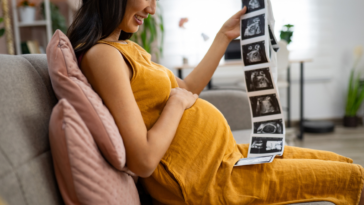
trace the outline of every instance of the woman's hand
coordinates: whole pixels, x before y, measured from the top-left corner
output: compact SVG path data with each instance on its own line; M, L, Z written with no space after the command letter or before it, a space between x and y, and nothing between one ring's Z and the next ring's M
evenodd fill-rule
M184 109L188 109L189 108L195 103L198 98L198 95L186 90L187 89L179 88L174 88L172 89L171 90L169 100L176 100L181 103L182 103Z
M219 32L225 35L228 39L230 41L240 36L240 17L246 13L246 6L244 6L244 8L238 12L225 22Z

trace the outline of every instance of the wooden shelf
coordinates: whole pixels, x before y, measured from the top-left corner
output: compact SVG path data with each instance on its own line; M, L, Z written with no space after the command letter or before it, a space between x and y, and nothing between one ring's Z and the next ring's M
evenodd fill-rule
M28 23L19 22L18 25L20 27L25 27L40 26L47 26L47 21L45 20L37 20L39 21L29 22L31 23L26 22Z
M17 1L18 0L11 0L12 4L13 21L14 25L15 42L16 50L16 54L20 55L22 54L21 49L21 41L22 43L20 32L20 28L28 27L29 28L43 26L46 28L46 32L47 40L46 45L43 45L46 47L52 36L52 27L50 11L50 0L43 0L43 1L45 5L45 20L37 20L33 22L26 23L22 22L19 22L18 16Z

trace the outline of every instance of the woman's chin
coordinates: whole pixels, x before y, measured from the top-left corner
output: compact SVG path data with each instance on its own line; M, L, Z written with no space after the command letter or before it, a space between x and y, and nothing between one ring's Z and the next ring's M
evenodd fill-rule
M127 30L124 30L124 32L129 33L135 33L139 30L139 26L136 26Z
M139 29L139 24L134 30L132 33L136 33Z

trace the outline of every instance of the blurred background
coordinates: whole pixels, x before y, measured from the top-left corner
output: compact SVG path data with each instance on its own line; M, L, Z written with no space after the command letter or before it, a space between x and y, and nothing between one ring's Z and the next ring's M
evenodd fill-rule
M281 102L284 108L288 125L287 139L291 145L330 150L353 158L364 166L363 152L364 140L364 131L363 124L364 108L361 98L364 94L364 60L361 60L364 46L364 28L363 24L364 16L364 0L349 0L345 1L333 0L271 0L276 24L274 30L277 40L284 40L283 45L287 57L281 61L287 61L284 67L278 69L278 84ZM216 34L226 20L242 8L242 0L230 0L226 1L216 0L159 0L157 14L145 20L149 23L142 26L137 34L133 36L132 40L136 41L152 54L154 61L163 65L182 78L188 75L204 56L212 43ZM75 0L34 0L28 1L2 0L0 12L0 37L0 54L7 54L44 53L48 40L55 30L60 28L64 33L72 21L80 3ZM210 84L206 89L228 89L245 90L244 73L238 59L226 61L223 57ZM301 137L305 131L304 140L297 140L297 136ZM300 90L303 86L303 99ZM47 21L47 13L51 19ZM7 6L8 14L4 11ZM144 31L148 35L141 35Z

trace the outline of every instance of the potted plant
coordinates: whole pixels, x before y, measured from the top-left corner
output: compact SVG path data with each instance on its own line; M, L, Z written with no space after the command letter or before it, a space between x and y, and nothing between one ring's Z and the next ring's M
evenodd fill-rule
M162 13L161 8L159 4L157 4L158 8L156 15L149 15L148 18L144 19L144 23L139 28L138 32L134 33L130 40L131 40L137 43L141 46L149 53L152 55L152 59L155 59L156 62L159 62L161 56L163 56L163 52L164 30L164 25Z
M362 47L357 47L354 52L355 56L355 62L350 75L348 90L346 102L346 106L345 115L343 121L343 125L346 127L357 127L359 119L357 116L357 113L364 99L364 85L360 78L361 78L361 72L356 69L357 66L360 61L363 51L362 52Z
M281 40L285 40L287 43L288 45L291 41L291 39L293 35L293 31L294 25L288 24L287 24L283 26L283 28L280 32L280 36Z
M28 1L28 0L24 0L20 2L19 1L18 5L21 21L24 23L30 23L34 22L35 18L35 14L36 10L35 8L35 4Z
M0 28L0 37L2 37L3 36L5 32L5 28ZM0 17L0 22L1 24L4 20L3 17Z

